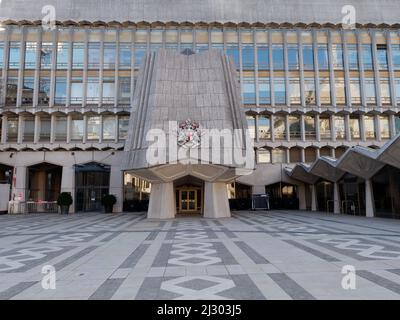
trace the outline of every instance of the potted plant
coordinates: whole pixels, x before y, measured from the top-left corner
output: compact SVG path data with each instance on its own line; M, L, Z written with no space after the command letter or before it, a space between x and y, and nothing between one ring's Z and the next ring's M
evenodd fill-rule
M68 214L69 212L69 208L73 201L71 194L68 192L61 192L58 197L57 201L57 205L60 206L60 213L63 214Z
M115 204L117 200L115 196L111 194L107 194L109 195L104 195L101 201L102 205L104 206L105 212L106 213L112 213L113 209L113 205Z

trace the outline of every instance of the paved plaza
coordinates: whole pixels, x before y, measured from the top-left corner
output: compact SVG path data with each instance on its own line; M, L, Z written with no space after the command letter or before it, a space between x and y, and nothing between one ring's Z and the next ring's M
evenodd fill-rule
M77 214L65 216L46 214L36 215L0 216L0 299L400 299L400 221L396 220L342 216L296 211L273 211L269 212L234 212L232 218L214 220L188 216L166 221L148 221L142 213L109 214ZM342 289L342 268L345 264L356 267L356 290L346 290ZM42 267L51 264L56 270L56 290L42 288Z

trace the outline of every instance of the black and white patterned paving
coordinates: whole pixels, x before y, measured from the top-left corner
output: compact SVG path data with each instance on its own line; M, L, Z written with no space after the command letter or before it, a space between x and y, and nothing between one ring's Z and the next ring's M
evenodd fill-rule
M0 215L0 299L278 299L400 299L400 220L375 219L295 211L252 212L234 212L232 218L216 220L188 216L166 221L148 221L143 213L105 214L77 214L65 216L48 214L36 215ZM45 289L42 282L46 274L42 273L42 268L49 265L55 268L56 274L56 289ZM341 286L345 275L342 268L350 265L356 269L355 288L346 290Z

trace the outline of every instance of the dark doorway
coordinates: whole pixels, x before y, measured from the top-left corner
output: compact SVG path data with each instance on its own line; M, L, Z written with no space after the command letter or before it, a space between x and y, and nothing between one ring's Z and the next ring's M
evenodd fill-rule
M62 168L63 167L48 163L41 163L39 164L28 167L27 191L27 195L26 199L29 201L38 202L56 202L61 189Z
M82 212L101 211L102 209L101 200L104 195L108 194L109 190L110 174L110 166L93 162L80 165L75 165L75 188L76 186L75 208L76 212Z

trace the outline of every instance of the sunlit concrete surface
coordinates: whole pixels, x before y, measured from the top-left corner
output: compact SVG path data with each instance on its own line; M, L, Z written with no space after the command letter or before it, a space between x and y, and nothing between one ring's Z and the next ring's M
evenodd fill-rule
M252 212L233 212L232 217L218 220L187 216L165 221L153 221L145 219L145 214L76 214L65 216L55 214L0 216L0 299L400 299L400 221L297 211ZM51 264L56 270L56 289L42 289L42 267ZM346 264L356 268L355 289L342 289L343 276L342 269Z

